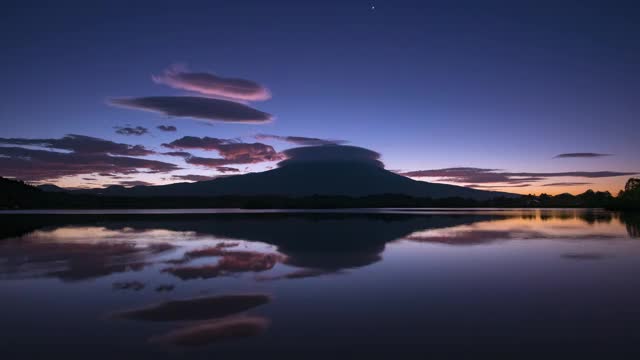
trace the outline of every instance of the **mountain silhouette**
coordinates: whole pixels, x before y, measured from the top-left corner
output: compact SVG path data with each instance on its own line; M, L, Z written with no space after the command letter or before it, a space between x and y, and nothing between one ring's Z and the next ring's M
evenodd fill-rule
M518 195L506 193L486 191L457 186L416 181L371 164L345 161L337 162L291 163L269 171L224 177L192 183L181 183L158 186L137 186L130 188L119 186L112 186L102 189L79 190L79 192L109 196L142 196L185 197L200 196L204 197L233 195L238 196L252 196L273 195L297 197L319 195L361 196L387 194L397 194L418 197L442 198L457 197L479 200L485 200L501 196L513 197Z
M189 183L180 183L157 186L136 186L129 188L119 185L115 185L102 189L76 190L72 192L108 196L143 197L207 197L230 196L282 196L287 197L330 196L339 196L360 197L374 195L400 195L414 197L438 199L454 197L477 200L487 200L499 197L519 197L514 194L479 190L458 186L417 181L385 169L379 153L365 148L343 145L301 146L283 151L282 156L286 159L279 162L277 168L263 172L221 177L211 180ZM45 191L58 190L50 186L40 188Z

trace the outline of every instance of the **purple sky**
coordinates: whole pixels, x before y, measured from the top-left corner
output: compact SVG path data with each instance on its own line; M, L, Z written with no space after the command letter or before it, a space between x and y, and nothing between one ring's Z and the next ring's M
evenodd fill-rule
M76 187L118 184L164 183L267 170L286 157L282 150L306 145L349 144L377 151L386 168L424 180L524 193L580 192L588 189L618 191L630 175L639 171L640 96L640 8L634 1L317 1L232 1L137 2L3 1L0 23L1 66L4 83L0 111L0 175Z

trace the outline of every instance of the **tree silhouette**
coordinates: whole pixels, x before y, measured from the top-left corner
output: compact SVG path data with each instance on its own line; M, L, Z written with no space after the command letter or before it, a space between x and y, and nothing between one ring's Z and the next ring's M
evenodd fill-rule
M640 178L630 178L627 182L625 186L625 192L636 192L640 191Z

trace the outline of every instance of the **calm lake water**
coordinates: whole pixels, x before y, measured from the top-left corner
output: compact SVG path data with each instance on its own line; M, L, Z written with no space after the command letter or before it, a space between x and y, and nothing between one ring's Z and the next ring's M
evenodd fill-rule
M635 358L640 354L640 216L595 210L409 210L391 210L296 212L193 211L79 212L0 214L0 355L3 359L56 358L149 358L236 359L298 356L303 359L314 358L397 357L473 358L504 355L514 358L566 357Z

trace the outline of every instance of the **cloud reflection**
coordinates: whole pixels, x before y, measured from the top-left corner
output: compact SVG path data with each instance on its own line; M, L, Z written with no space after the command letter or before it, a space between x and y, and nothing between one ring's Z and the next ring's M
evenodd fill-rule
M217 318L232 315L269 303L271 299L270 296L263 294L243 294L241 295L226 295L206 297L200 297L181 300L175 300L131 310L119 312L112 315L111 317L132 320L155 322L176 321L190 321Z
M169 344L188 347L209 345L223 340L256 336L261 334L268 328L270 321L263 317L251 316L241 316L217 320L212 320L189 325L160 336L154 337L150 339L151 343Z
M416 231L405 238L412 241L427 243L435 243L460 246L486 244L500 241L513 240L557 239L580 240L601 240L625 238L625 229L613 222L611 217L588 212L551 211L538 214L483 221L446 228Z
M193 257L195 252L197 257L210 256L219 256L220 258L217 263L212 265L192 266L183 266L166 268L163 271L171 274L183 280L198 279L206 279L228 274L242 272L259 272L272 269L276 264L285 258L277 254L243 251L225 251L219 248L211 248L187 253L187 257Z

